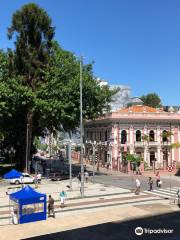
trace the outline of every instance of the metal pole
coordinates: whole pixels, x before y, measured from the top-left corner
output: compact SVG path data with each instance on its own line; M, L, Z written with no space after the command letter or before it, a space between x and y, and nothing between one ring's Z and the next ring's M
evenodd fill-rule
M25 169L26 167L26 172L28 172L28 154L29 144L29 140L28 142L29 138L29 124L27 124L26 135L26 165Z
M12 168L12 153L10 153L11 163L11 170Z
M83 60L81 55L80 62L80 134L81 138L80 136L81 148L80 156L81 170L81 187L80 191L81 193L81 197L84 197L84 174L83 157L83 125L82 108L82 60Z
M69 181L70 185L70 189L72 192L72 166L71 151L71 131L69 134L69 139L70 139L69 143L68 147L69 146L68 148L69 152L68 150L69 160L69 179L70 183Z
M95 183L95 146L96 145L92 144L93 148L93 183Z

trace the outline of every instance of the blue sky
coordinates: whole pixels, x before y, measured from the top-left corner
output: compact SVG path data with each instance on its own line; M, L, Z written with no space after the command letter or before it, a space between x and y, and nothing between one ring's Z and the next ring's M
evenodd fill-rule
M0 0L1 4L0 25L0 48L5 49L12 46L12 42L7 39L7 27L10 25L12 13L26 3L34 2L45 8L51 17L56 30L55 40L56 38L64 48L78 54L84 55L86 61L95 61L94 68L95 75L106 80L111 84L123 84L132 87L132 96L139 96L151 92L157 92L165 105L180 105L179 97L180 93L180 9L180 0L75 0L39 0L35 1L17 0L5 0L7 1Z

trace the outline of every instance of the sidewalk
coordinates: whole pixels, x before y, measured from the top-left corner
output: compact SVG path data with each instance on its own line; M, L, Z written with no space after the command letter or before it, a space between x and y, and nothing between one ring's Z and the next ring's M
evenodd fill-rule
M132 176L132 173L125 173L118 171L110 169L107 170L105 167L99 167L99 173L102 173L115 176ZM159 171L162 179L169 179L171 176L171 179L176 181L180 181L180 176L175 176L173 172L171 173L169 172ZM154 177L155 175L153 171L153 170L151 171L144 171L142 174L142 176L149 177ZM93 170L93 166L89 164L84 164L86 165L88 170L92 171ZM80 164L76 162L78 161L73 161L74 164ZM133 174L133 176L138 176L135 174ZM96 166L95 168L95 172L97 172L96 170ZM157 169L156 172L158 171Z
M108 186L101 184L96 183L94 184L90 182L85 184L85 195L83 199L81 196L79 190L79 182L75 179L73 182L73 191L67 190L66 187L70 182L67 180L59 182L51 183L53 182L43 181L39 186L37 190L42 193L46 193L48 199L48 195L52 195L55 201L55 210L57 215L61 215L63 213L76 212L83 211L91 211L95 209L102 208L109 208L109 207L125 205L140 204L155 201L163 200L157 196L153 196L143 192L139 195L134 195L134 193L127 189L112 186ZM9 198L6 194L5 196L0 198L0 225L4 225L9 224ZM64 189L67 193L67 198L65 202L65 208L60 208L59 189ZM1 194L3 189L1 187Z
M1 236L1 240L16 240L48 234L66 231L72 229L76 229L99 224L118 221L118 223L122 221L131 220L140 218L144 218L150 216L154 216L158 214L177 212L177 208L173 206L166 207L165 205L161 204L156 204L154 208L150 204L142 206L144 207L138 206L123 206L123 208L118 206L106 209L96 209L93 211L86 212L86 214L83 213L71 212L67 214L61 213L61 217L56 219L50 218L45 221L38 222L19 225L11 225L0 227Z

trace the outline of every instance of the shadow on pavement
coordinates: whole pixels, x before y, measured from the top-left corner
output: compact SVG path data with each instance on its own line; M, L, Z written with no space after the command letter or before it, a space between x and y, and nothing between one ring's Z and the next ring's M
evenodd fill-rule
M139 219L120 222L111 222L88 227L81 228L49 234L31 238L27 238L30 240L137 240L135 239L148 240L179 240L180 238L180 211L176 212L165 214L157 216L148 217ZM152 233L150 234L144 233L139 236L135 234L135 229L138 227L142 227L144 232L145 232L145 229L154 230L173 230L173 233Z

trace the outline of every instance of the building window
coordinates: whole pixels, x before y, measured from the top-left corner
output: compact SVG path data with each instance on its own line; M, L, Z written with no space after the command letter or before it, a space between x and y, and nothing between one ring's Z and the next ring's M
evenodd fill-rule
M138 130L136 132L136 140L137 142L141 142L141 132L142 131Z
M162 133L162 141L164 142L168 142L167 132L168 133L165 129Z
M149 133L149 140L150 142L154 142L155 140L155 135L153 130L152 129Z
M99 134L100 140L101 142L101 130L100 132L100 136Z
M152 151L150 153L150 166L153 166L153 161L155 161L155 153L156 152Z
M127 141L127 134L126 130L122 130L121 135L121 144L125 144Z

